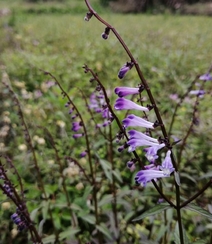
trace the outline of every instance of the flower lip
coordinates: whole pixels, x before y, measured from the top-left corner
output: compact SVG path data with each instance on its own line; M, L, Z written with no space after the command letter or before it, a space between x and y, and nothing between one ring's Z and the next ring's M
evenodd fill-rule
M123 98L118 98L115 103L114 108L117 110L127 110L134 109L134 110L147 111L145 112L149 111L149 108L147 107L141 106L137 104L130 100Z

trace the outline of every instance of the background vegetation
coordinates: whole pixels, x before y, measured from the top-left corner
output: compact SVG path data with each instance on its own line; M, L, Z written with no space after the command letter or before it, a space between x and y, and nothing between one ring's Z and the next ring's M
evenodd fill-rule
M9 156L22 178L28 207L32 219L43 236L44 243L55 243L55 235L57 243L81 243L92 242L97 243L92 194L92 188L78 166L68 157L75 158L89 176L90 170L87 159L78 157L85 148L84 139L73 140L71 128L72 121L65 105L67 101L61 95L60 89L56 86L51 86L53 79L43 74L43 70L50 72L57 78L83 113L90 133L92 149L102 160L94 161L96 175L99 180L97 195L100 218L100 231L108 243L115 243L117 236L121 236L120 243L163 243L164 238L173 244L172 232L175 227L175 217L171 209L166 215L145 219L135 224L131 220L158 201L158 194L150 185L145 188L134 189L133 173L126 168L126 164L130 159L130 154L126 152L118 154L117 145L113 142L113 161L115 165L115 183L117 191L117 206L119 227L114 227L113 208L111 204L113 197L111 169L108 156L107 140L102 137L91 121L85 103L79 96L81 88L88 99L95 88L89 81L89 77L83 71L82 67L85 63L96 71L109 93L113 94L114 86L134 86L139 83L134 69L123 81L117 80L117 71L127 61L127 57L115 38L111 35L107 42L100 37L105 28L92 18L89 23L83 21L87 9L83 1L42 2L12 1L0 1L0 68L1 80L11 85L20 102L24 117L29 129L48 200L41 192L37 181L32 158L32 152L25 141L25 135L18 112L11 95L1 82L0 87L0 111L1 121L0 152ZM169 126L176 101L170 98L170 95L182 95L197 76L206 72L211 63L212 18L205 16L183 16L166 14L160 15L139 14L135 15L114 14L99 5L99 1L92 1L95 9L116 28L137 58L159 104L165 123ZM211 92L201 101L199 112L201 119L192 136L182 160L182 182L183 196L186 197L204 185L206 177L211 177L211 164L212 156L211 145L212 141L211 126ZM1 193L0 232L0 243L30 243L26 232L17 233L16 228L10 220L10 216L15 210L15 206ZM201 240L209 243L211 224L209 220L186 211L183 219L190 241ZM174 135L180 139L187 129L191 118L193 99L189 98L180 108L173 131ZM211 188L197 202L203 207L211 209ZM62 185L64 181L70 201L69 207ZM11 175L13 183L18 186L16 177ZM51 135L54 139L57 149L53 149ZM207 83L207 90L211 91L211 83ZM114 125L112 133L117 134L117 129ZM60 162L54 153L58 150ZM116 99L111 94L111 103Z

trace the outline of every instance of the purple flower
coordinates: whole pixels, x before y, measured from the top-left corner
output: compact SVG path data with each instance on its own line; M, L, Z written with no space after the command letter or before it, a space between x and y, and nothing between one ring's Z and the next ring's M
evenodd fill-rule
M142 146L155 146L159 145L159 143L155 143L148 140L142 139L130 139L127 143L129 146L128 152L132 152L132 151L136 150L137 147Z
M172 163L171 156L171 152L169 149L166 154L166 156L163 162L162 161L162 165L160 167L160 171L161 169L164 173L165 174L169 174L169 175L175 170Z
M80 153L80 156L81 158L86 156L87 155L87 151L84 151Z
M135 130L131 130L129 131L128 132L128 133L130 137L128 138L133 139L143 139L156 143L158 143L158 140L147 135L141 132Z
M146 186L147 183L154 179L155 181L158 177L159 178L169 177L171 173L175 170L172 163L171 158L171 152L170 149L167 153L165 158L161 166L156 166L153 164L148 165L150 166L145 166L145 170L142 170L137 173L135 177L135 180L136 184L140 184L144 186Z
M150 110L146 107L141 106L135 103L130 100L123 98L118 98L115 103L114 108L117 110L126 110L133 109L143 111L148 111Z
M164 174L164 172L162 171L150 169L146 169L148 170L142 170L137 173L135 177L135 180L136 184L139 184L143 186L146 186L147 183L154 179L168 177L171 175Z
M143 149L143 150L146 154L145 155L147 159L150 163L154 163L157 158L158 158L157 151L163 148L164 146L165 148L165 144L163 143L161 143L161 144L153 146Z
M118 76L121 80L132 67L133 67L134 63L132 62L127 62L127 63L123 65L119 71Z
M72 137L75 139L79 138L85 135L82 133L78 133L80 134L74 134Z
M212 76L208 73L204 74L199 77L200 80L204 80L207 81L212 80Z
M140 90L139 90L140 88L123 87L116 87L114 91L119 97L123 97L129 95L139 94Z
M203 90L192 90L188 93L191 95L195 95L198 96L203 97L203 96L206 92Z
M81 122L73 122L72 125L72 130L76 132L81 128Z
M127 118L125 118L122 122L124 127L126 128L130 126L139 126L141 127L154 129L154 123L152 123L135 115L131 114L132 115L128 115Z

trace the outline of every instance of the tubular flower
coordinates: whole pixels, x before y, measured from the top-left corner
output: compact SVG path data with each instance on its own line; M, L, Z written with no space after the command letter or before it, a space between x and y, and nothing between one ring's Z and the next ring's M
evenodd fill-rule
M129 146L128 152L132 152L132 151L136 150L137 147L142 146L155 146L159 145L159 143L155 143L148 140L142 139L130 139L127 143Z
M127 110L131 109L143 111L149 111L149 109L147 107L141 106L135 103L130 100L123 98L118 98L115 103L114 108L117 110Z
M163 148L164 146L165 148L165 143L161 143L161 144L153 146L143 149L143 150L146 154L145 155L147 159L150 163L154 163L157 158L158 158L157 151Z
M122 122L124 127L126 128L130 126L139 126L141 127L154 129L154 123L152 123L135 115L131 114L132 115L128 115L127 118L125 118Z
M191 95L195 95L200 97L204 97L203 96L206 92L203 90L192 90L188 93Z
M161 167L160 165L160 170L161 170L165 173L171 174L175 169L174 169L171 158L171 152L169 149L166 154L166 156L163 162L162 163Z
M127 62L127 63L123 65L119 71L118 76L120 79L124 78L124 77L129 70L133 67L134 63L132 62Z
M208 73L204 74L199 77L200 80L204 80L207 81L212 80L212 76Z
M171 151L169 150L167 153L165 158L161 166L157 166L157 167L152 164L148 166L145 166L145 170L142 170L137 173L135 177L135 180L136 184L140 184L144 186L146 186L146 182L147 183L154 179L155 181L158 177L159 178L169 177L171 173L175 170L172 163L170 155L171 155Z
M138 94L142 91L140 91L140 87L136 88L126 87L116 87L114 91L116 95L117 94L119 97L122 97L130 95Z
M135 130L132 130L128 131L128 133L130 137L130 139L143 139L156 143L158 143L158 140L147 135L141 132Z

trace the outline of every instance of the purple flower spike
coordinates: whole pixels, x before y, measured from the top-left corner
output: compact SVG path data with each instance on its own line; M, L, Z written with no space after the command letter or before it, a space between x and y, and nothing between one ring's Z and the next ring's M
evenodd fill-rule
M81 122L73 122L72 125L72 130L76 132L81 128Z
M209 81L212 80L212 76L208 73L202 75L198 78L201 80Z
M165 143L164 143L154 146L149 147L144 149L143 151L147 153L145 155L147 159L150 163L154 163L157 158L158 158L157 151L163 148L164 146L165 148Z
M139 88L123 87L116 87L114 91L116 95L117 94L119 97L122 97L130 95L139 94L140 90L139 92Z
M124 67L123 65L119 71L118 76L120 79L124 78L124 77L129 70L133 67L134 63L132 62L126 62L128 63L124 64Z
M139 184L143 186L146 186L147 183L154 179L155 181L158 178L168 177L170 176L166 174L165 175L163 171L148 169L146 170L142 170L137 173L135 177L135 180L136 184Z
M158 140L149 136L148 136L145 134L141 132L135 130L132 130L128 131L128 133L130 137L130 139L143 139L156 143L158 143Z
M128 115L127 118L125 118L122 122L124 127L126 128L130 126L139 126L141 127L154 129L154 123L152 123L146 120L132 114L130 115Z
M127 110L131 109L143 111L148 111L150 110L146 107L141 106L135 103L130 100L123 98L118 98L115 103L114 108L117 110Z
M132 151L136 150L137 147L142 146L156 146L160 143L156 143L143 139L130 139L127 143L129 146L128 152L132 152Z
M168 150L165 158L164 161L163 160L161 167L160 165L160 170L162 170L164 174L170 175L175 169L174 169L171 158L171 152L169 149L169 152Z

